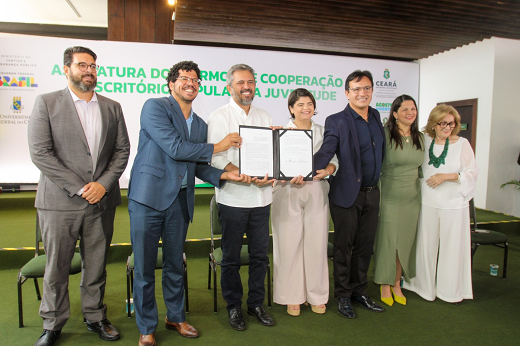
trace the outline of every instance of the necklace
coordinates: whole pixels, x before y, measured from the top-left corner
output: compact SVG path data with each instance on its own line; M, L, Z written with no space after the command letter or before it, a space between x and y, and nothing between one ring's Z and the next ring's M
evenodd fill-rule
M406 135L406 132L402 129L398 127L400 134L402 133L402 137L404 138L406 143L409 143L410 135L411 135L410 131L408 131L408 135Z
M444 149L439 157L436 157L433 151L434 146L435 142L435 138L434 138L430 146L429 151L429 160L428 164L431 165L438 169L441 164L445 164L445 157L447 156L449 144L449 138L447 138L445 144Z

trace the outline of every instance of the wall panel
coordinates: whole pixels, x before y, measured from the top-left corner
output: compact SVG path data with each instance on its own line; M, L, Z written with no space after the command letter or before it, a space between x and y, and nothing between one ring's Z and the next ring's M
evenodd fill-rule
M140 11L139 29L140 33L139 40L141 42L146 42L155 43L155 30L156 14L155 16L156 9L156 5L155 7L156 0L141 0L140 3L141 8Z
M108 0L108 27L110 28L108 31L108 40L113 41L124 41L125 33L124 28L125 30L125 13L124 8L125 0Z
M173 24L171 18L173 7L168 4L167 0L108 0L108 40L115 41L141 42L154 43L171 43L173 39Z

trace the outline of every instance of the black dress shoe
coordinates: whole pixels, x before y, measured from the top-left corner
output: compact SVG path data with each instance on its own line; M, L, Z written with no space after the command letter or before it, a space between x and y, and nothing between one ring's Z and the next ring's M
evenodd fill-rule
M114 341L119 339L120 335L116 328L111 325L108 319L104 319L104 320L96 322L91 322L87 321L87 329L98 334L101 339L108 341Z
M236 308L233 308L228 312L229 316L229 322L232 328L236 330L241 331L245 329L245 322L243 317L242 312L240 307Z
M262 325L269 326L273 326L274 322L271 316L268 314L263 306L257 306L259 307L251 308L253 307L248 307L247 312L248 314L256 316L258 320Z
M352 296L353 300L359 303L365 308L372 311L377 312L383 312L384 310L385 309L375 303L368 295L363 295L361 296Z
M339 298L338 301L338 308L339 312L348 318L355 318L355 314L351 303L351 298Z
M56 340L62 335L61 330L55 331L44 329L43 332L40 337L35 344L35 346L52 346L54 345Z

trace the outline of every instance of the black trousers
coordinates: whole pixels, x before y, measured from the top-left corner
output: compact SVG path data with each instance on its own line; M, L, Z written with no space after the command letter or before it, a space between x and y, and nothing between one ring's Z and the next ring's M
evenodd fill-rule
M221 243L223 254L221 265L221 287L223 296L227 303L228 310L241 306L243 293L243 289L239 271L241 262L240 257L244 234L247 235L249 258L249 265L248 294L247 305L252 308L262 306L265 296L265 288L264 284L268 261L270 205L264 207L248 208L241 208L218 204L219 210L219 216L222 226L222 236Z
M352 296L360 296L366 294L365 290L368 283L367 274L372 254L378 222L380 195L380 189L376 188L368 192L360 191L353 205L347 209L334 204L330 203L331 216L334 224L334 275L335 293L337 298L348 298Z

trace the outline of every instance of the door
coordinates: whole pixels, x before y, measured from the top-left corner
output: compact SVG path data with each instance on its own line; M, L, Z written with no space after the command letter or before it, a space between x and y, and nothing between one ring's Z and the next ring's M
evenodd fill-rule
M437 104L445 103L445 104L453 106L459 114L461 118L461 130L458 135L467 139L471 145L474 152L476 148L476 139L477 117L477 111L478 99L470 99L466 100L463 100L447 102L442 102Z

